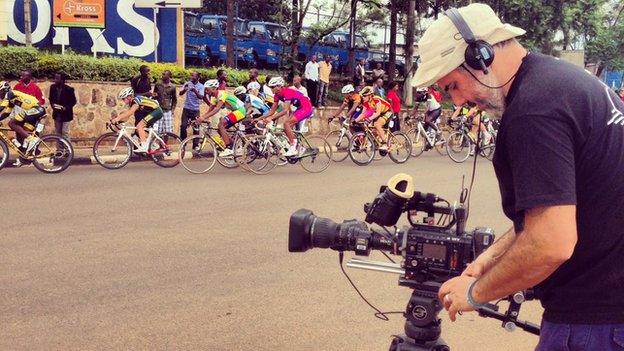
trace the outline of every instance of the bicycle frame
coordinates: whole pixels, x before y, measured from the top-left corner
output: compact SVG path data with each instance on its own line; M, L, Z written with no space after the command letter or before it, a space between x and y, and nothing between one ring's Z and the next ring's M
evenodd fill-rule
M122 124L120 130L118 131L118 135L113 146L114 151L118 145L119 141L125 136L128 138L134 147L139 148L140 144L132 137L133 132L137 130L137 127L127 126L124 124ZM155 139L162 144L166 144L162 138L150 127L143 129L148 132L147 140L148 146ZM155 153L151 151L148 151L147 154L151 155Z
M9 132L13 130L8 127L2 127L4 126L0 127L0 138L7 146L21 157L27 160L31 160L35 158L35 156L31 154L26 154L24 153L17 147L15 145L8 137L4 132ZM35 132L32 132L31 135L35 135Z

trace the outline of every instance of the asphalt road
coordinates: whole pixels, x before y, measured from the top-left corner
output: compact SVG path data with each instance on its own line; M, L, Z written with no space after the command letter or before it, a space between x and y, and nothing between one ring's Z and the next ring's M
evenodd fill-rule
M0 172L0 187L4 207L0 236L0 350L140 350L387 350L392 335L403 331L403 317L393 314L389 322L377 320L341 274L335 251L317 249L295 255L287 252L289 215L301 207L336 220L362 218L362 204L373 199L380 185L397 172L407 172L416 178L416 188L453 200L458 198L463 176L469 177L471 164L458 165L431 152L400 166L384 160L362 168L348 162L333 165L322 174L308 174L297 165L278 169L268 176L256 176L240 171L216 167L207 175L191 175L182 168L162 169L150 163L131 164L122 170L109 171L97 166L74 166L60 175L44 175L32 168L5 169ZM451 323L443 311L443 337L453 350L533 350L538 338L520 331L507 334L496 320L480 318L472 312L459 317L459 322ZM480 161L472 198L472 213L467 227L490 226L499 234L512 224L502 215L498 190L491 163ZM397 275L346 269L367 298L384 311L404 310L411 291L397 285ZM524 304L521 318L539 322L541 309L536 302ZM384 259L377 252L370 259Z

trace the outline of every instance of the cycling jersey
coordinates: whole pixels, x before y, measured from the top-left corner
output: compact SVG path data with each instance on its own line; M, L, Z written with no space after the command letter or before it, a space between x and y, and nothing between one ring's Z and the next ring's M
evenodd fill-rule
M343 101L344 104L348 104L347 105L350 110L354 105L355 104L361 105L362 99L359 93L353 93L346 96Z
M436 110L442 107L441 106L441 105L433 95L428 93L427 96L427 100L425 103L427 113L428 112Z
M7 118L13 110L15 106L19 106L22 110L13 118L17 123L29 131L33 131L36 125L39 121L46 113L44 108L40 106L38 100L33 96L17 91L8 91L6 94L4 99L0 102L0 120Z
M239 110L244 110L244 103L239 99L232 93L231 93L226 90L219 90L216 97L214 95L210 101L212 106L216 106L219 101L223 103L228 109L232 111Z
M135 119L139 121L143 120L148 128L154 125L154 123L161 119L163 116L163 112L157 100L152 99L144 96L136 95L130 104L130 106L137 105L139 107L136 116L135 114Z
M289 88L282 88L280 92L273 97L277 101L290 102L291 106L295 106L296 110L293 114L293 116L297 122L301 122L303 120L311 117L314 111L311 103L310 99L304 95L299 91L295 89Z
M248 95L247 96L246 103L251 105L251 106L259 111L263 114L266 114L269 110L269 106L260 98L256 96L250 94Z
M382 118L387 122L392 116L393 112L392 111L392 107L390 103L384 99L378 96L372 96L368 102L364 102L363 104L365 111L365 115L367 120L371 120L369 118L377 112L377 104L381 104L381 110L379 115L376 119Z

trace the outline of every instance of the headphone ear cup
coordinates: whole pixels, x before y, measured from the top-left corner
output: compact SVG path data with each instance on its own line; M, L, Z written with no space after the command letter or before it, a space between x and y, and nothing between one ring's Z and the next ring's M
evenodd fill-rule
M485 68L489 67L492 63L494 59L494 51L492 46L488 43L482 40L478 40L467 47L465 53L465 61L468 66L476 70L483 70L484 67L482 67L481 62L483 62Z

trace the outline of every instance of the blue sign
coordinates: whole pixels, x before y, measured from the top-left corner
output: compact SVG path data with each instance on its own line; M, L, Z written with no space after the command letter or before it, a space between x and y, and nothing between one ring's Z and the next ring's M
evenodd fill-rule
M153 21L154 9L134 8L134 0L106 0L106 29L93 29L58 27L52 27L52 0L31 0L32 36L33 47L42 48L64 45L76 52L105 54L114 56L129 57L137 57L149 61L154 61L154 26ZM175 9L159 9L156 15L157 29L156 37L158 61L163 62L176 62L176 46L177 38L176 33L177 21ZM9 0L8 5L14 14L9 20L8 36L10 44L25 44L23 13L23 1Z
M618 90L623 87L623 78L624 74L623 72L613 71L606 71L604 76L605 84L611 88L615 90Z

